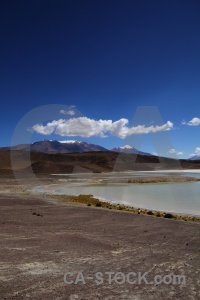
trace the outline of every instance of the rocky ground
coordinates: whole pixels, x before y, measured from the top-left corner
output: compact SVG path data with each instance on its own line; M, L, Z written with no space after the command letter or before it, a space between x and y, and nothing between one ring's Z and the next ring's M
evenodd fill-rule
M109 300L116 299L136 300L151 299L200 299L200 290L200 224L195 222L188 222L137 214L78 204L55 201L50 198L43 199L35 195L30 195L29 190L32 186L17 186L15 180L1 179L0 200L0 224L1 228L0 235L0 291L1 299L55 299L59 300L90 299L94 300L101 299ZM160 275L163 279L166 274L170 280L176 275L184 275L186 281L181 284L159 284L154 281L154 275ZM67 281L72 280L70 285L63 281L65 272L71 272L70 277L66 277ZM148 272L144 279L139 283L139 276L144 274ZM113 272L109 282L109 275L105 272ZM97 272L101 272L100 277L95 277ZM129 272L135 272L136 276L132 273L128 279ZM52 182L52 179L46 179L46 182ZM134 279L138 280L133 284Z

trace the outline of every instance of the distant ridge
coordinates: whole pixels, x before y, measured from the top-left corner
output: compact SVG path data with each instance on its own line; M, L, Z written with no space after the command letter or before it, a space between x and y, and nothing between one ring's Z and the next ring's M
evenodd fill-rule
M200 160L200 156L197 155L195 156L190 157L190 160Z
M98 145L86 143L87 142L69 140L67 141L48 140L44 140L42 141L36 142L32 144L22 144L11 147L5 147L0 149L5 150L21 150L35 152L50 153L54 154L69 153L79 152L80 153L84 152L99 151L110 151L105 148Z
M25 176L30 173L30 168L36 174L62 174L66 173L68 174L76 172L82 172L84 171L97 173L102 172L123 171L131 170L138 171L144 171L182 169L200 169L200 161L192 160L179 160L155 156L120 153L112 151L94 151L78 153L77 152L71 153L45 153L33 151L29 153L23 150L4 150L0 150L0 176L11 176L13 173Z
M112 151L117 152L122 152L128 154L137 154L141 155L152 156L152 154L151 154L137 150L137 149L129 145L127 145L120 147L116 147L112 149Z
M152 156L151 154L137 150L137 149L131 146L127 145L120 147L116 147L110 150L107 149L99 145L87 143L87 142L80 141L74 140L65 140L61 141L53 140L45 140L41 141L35 142L31 144L21 144L14 146L10 147L6 147L0 148L2 150L21 150L35 152L50 153L54 154L69 153L76 153L76 152L80 153L87 152L106 151L110 151L120 153L132 154L136 154L148 156Z

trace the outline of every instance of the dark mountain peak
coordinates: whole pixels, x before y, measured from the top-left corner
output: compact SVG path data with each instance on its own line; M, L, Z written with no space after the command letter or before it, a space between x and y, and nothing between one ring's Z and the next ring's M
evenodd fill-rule
M81 152L100 151L108 151L108 150L98 145L86 143L86 142L70 140L61 141L53 140L45 140L37 142L33 143L30 147L30 150L35 152L54 153L64 153Z
M109 150L101 146L95 144L91 144L84 141L72 140L65 140L61 141L55 140L51 140L43 139L45 140L35 142L31 144L22 144L10 147L5 147L1 149L4 150L20 150L36 152L51 153L51 154L68 153L78 152L81 153L86 152L107 151L112 151L117 153L136 154L142 155L151 156L151 154L140 151L133 147L129 145L122 146L120 147L116 147L111 150Z
M111 150L115 152L120 152L128 154L137 154L151 156L151 154L140 151L133 147L129 145L124 145L126 146L116 147Z
M191 157L190 156L190 160L200 160L200 156L196 155Z

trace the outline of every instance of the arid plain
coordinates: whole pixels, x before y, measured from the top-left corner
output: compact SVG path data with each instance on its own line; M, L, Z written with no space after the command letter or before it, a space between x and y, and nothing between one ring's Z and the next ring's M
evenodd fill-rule
M9 168L1 168L0 189L0 200L1 244L0 251L1 269L0 276L1 284L0 291L2 299L87 299L128 299L132 300L153 299L199 299L200 284L199 280L200 262L199 258L200 252L200 223L141 214L82 203L66 202L53 198L49 195L34 193L32 188L36 185L24 177L22 172L18 173L20 180L16 179ZM123 284L121 276L129 274L131 272L144 274L148 272L147 280L151 281L156 275L165 276L184 275L186 279L185 284L148 284L144 280L140 283L131 284L126 280ZM62 177L39 173L37 177L41 183L46 185L58 183ZM68 285L63 279L67 271L72 273L70 279L74 282ZM96 272L102 272L104 281L100 284L95 278ZM79 272L83 274L85 282L79 282L75 284L76 277ZM107 272L112 272L118 276L109 283Z

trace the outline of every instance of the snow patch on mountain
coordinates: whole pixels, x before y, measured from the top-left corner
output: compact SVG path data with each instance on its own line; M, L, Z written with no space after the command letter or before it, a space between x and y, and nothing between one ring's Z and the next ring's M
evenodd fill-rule
M133 147L129 145L126 145L118 148L122 149L133 149Z
M74 140L66 140L62 141L57 141L63 144L77 143L82 143L80 141Z

